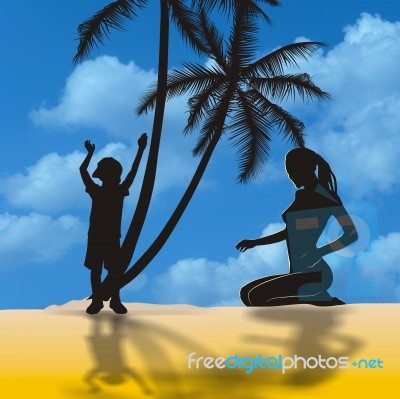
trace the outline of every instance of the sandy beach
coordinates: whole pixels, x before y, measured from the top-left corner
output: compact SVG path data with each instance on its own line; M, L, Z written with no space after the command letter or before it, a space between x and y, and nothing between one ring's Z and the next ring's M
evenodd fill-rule
M106 306L96 317L85 314L86 301L73 301L61 306L52 306L43 310L0 310L1 335L0 344L0 397L25 398L175 398L264 398L365 398L386 397L385 393L395 392L400 386L400 322L399 318L400 304L358 304L324 308L302 305L273 308L238 308L234 307L202 308L186 305L170 305L128 304L129 315L117 316Z

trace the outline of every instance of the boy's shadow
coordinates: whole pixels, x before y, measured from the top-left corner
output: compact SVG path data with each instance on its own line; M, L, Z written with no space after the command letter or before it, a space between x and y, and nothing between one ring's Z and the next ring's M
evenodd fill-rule
M177 399L189 397L193 399L201 399L213 392L220 398L242 399L240 392L245 387L246 375L235 370L229 370L219 373L210 373L210 370L192 370L184 371L187 360L179 368L172 358L176 352L179 359L184 351L186 357L192 352L196 352L199 356L204 355L218 357L213 349L202 344L200 340L193 339L176 329L166 327L154 321L145 321L143 317L127 316L118 316L106 311L95 316L79 315L91 321L91 334L84 339L94 366L85 375L83 380L88 389L79 393L80 397L103 398L152 397L170 399ZM131 384L132 395L128 396L109 389L124 384ZM140 362L140 371L132 363L132 357ZM134 356L126 356L128 350ZM249 392L248 399L253 397ZM68 314L76 316L76 312Z
M102 313L89 319L92 325L92 333L85 338L94 366L84 377L84 382L88 385L90 393L105 391L106 386L119 385L134 382L139 390L138 395L143 396L167 398L182 398L181 385L181 379L169 355L160 342L161 338L170 339L173 344L181 346L184 342L181 337L164 328L144 322L128 316L123 317L108 313ZM129 349L134 349L136 358L141 360L145 373L139 374L128 362L126 354ZM160 375L160 365L168 372L168 379Z
M88 348L95 365L94 368L88 371L84 378L85 383L89 386L89 393L96 393L102 391L101 385L118 385L126 383L130 380L135 381L139 387L141 392L146 395L152 395L153 391L148 382L132 368L128 364L124 355L124 350L123 345L126 340L126 330L124 327L124 319L114 315L103 314L99 317L94 318L92 324L92 334L86 338Z
M292 357L296 356L306 358L321 356L322 359L348 357L347 361L351 363L351 355L359 351L364 342L356 336L340 332L339 328L343 323L344 312L352 311L342 306L335 308L329 308L299 307L295 305L290 307L270 308L260 308L251 315L264 323L267 329L273 323L278 323L284 327L291 324L294 330L290 339L271 336L265 334L253 334L243 336L243 340L252 344L284 347L283 357L288 356ZM335 377L340 369L339 364L334 368L330 368L323 364L327 368L303 368L303 361L298 361L297 368L287 369L283 380L285 384L303 386L318 384ZM336 363L332 360L328 363L332 366Z

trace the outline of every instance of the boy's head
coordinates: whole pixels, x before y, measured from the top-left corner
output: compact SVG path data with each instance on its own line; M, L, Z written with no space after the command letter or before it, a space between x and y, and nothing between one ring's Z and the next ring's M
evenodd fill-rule
M114 183L118 184L121 180L122 168L121 164L118 161L111 157L106 157L99 161L96 169L92 175L92 177L100 179L103 183L105 182L110 183Z

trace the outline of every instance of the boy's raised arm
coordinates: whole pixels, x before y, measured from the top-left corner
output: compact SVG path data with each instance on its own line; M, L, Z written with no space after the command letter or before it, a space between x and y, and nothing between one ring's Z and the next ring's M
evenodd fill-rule
M79 169L83 181L86 187L91 186L89 185L95 184L91 177L90 176L87 170L88 167L92 157L95 150L95 145L91 144L89 140L86 140L84 144L85 147L88 153L81 165Z
M147 134L143 133L139 139L138 142L138 151L135 158L130 171L121 185L123 185L127 190L131 186L135 178L143 153L147 145Z

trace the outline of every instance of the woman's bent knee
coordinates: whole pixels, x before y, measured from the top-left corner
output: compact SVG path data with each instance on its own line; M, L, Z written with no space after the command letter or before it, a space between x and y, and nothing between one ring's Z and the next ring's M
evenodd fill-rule
M240 298L244 305L248 306L252 306L249 299L249 288L246 284L246 286L243 286L240 290Z

